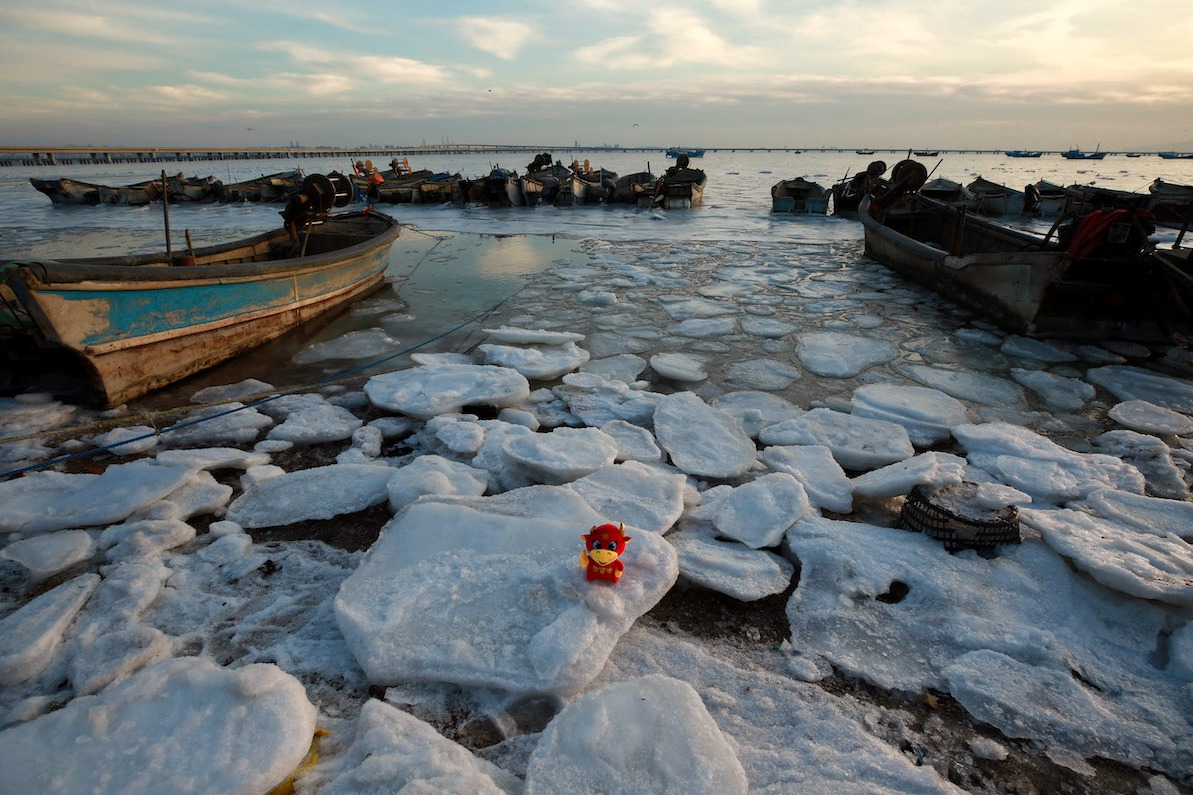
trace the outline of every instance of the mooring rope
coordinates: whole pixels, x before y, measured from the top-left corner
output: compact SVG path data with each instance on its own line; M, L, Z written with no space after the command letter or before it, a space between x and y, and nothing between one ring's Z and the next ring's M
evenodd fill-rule
M362 372L431 344L489 316L521 291L524 284L489 308L441 333L392 354L313 383L284 390L260 393L244 398L250 401L234 408L157 430L154 421L228 404L236 401L226 401L182 407L153 412L140 412L139 416L155 426L154 432L50 459L16 469L0 473L0 482L34 471L94 455L125 445L174 432L259 406L282 397L304 393L320 387L351 380ZM90 429L118 426L127 417L62 428L57 428L23 436L0 439L0 446L11 443L50 436L77 435ZM440 238L418 264L422 262L444 238Z

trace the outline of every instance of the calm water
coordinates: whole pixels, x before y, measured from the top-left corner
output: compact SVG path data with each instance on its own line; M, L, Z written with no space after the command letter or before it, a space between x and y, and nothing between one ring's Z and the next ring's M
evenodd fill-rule
M254 377L282 386L312 383L348 369L353 363L331 356L295 356L356 331L373 335L359 342L379 358L431 340L474 318L528 283L528 278L554 264L582 263L587 257L578 244L592 238L624 244L639 241L653 249L680 251L686 241L730 241L744 246L786 244L826 257L861 256L862 229L854 219L773 215L770 211L770 185L800 175L826 185L865 168L872 159L884 159L890 167L901 158L898 154L714 152L692 162L710 175L702 207L670 212L624 207L469 209L453 206L383 205L408 227L392 251L389 285L346 312L147 399L156 404L182 402L199 387ZM164 249L163 207L67 207L54 205L28 183L29 177L50 178L65 176L100 184L126 184L159 176L162 170L236 181L299 167L308 173L350 170L347 159L251 161L0 168L0 259L89 256ZM1011 159L1001 155L947 155L920 159L933 174L966 183L978 176L1016 187L1042 179L1061 184L1083 183L1143 193L1154 179L1193 185L1193 161L1111 155L1101 161L1071 161L1047 155L1039 159ZM184 230L189 230L196 246L213 244L278 226L278 205L172 205L169 219L175 248L184 245ZM487 156L410 158L412 167L477 176L497 165L523 172L532 155L511 154L496 158ZM657 174L671 164L662 153L600 153L579 154L578 158L623 174L648 169ZM475 342L479 321L425 346L424 350L460 350Z

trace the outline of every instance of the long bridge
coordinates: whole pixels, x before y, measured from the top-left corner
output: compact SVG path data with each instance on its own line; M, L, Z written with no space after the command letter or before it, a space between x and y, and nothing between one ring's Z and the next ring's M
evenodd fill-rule
M322 158L389 158L401 156L500 154L507 153L568 152L666 152L668 146L612 146L485 144L442 144L436 145L402 146L397 145L340 147L326 146L307 147L97 146L78 145L46 146L0 145L0 167L130 163L150 163L239 160ZM910 151L902 148L806 147L707 147L705 152L817 152L872 154L901 154ZM1001 149L951 149L933 150L933 154L1003 154ZM1159 152L1124 152L1107 154L1155 155ZM1042 150L1044 154L1060 154L1060 150Z

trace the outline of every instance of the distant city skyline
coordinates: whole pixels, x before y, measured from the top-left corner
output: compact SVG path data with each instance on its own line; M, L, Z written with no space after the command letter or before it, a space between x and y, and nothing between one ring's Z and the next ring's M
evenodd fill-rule
M458 143L652 146L969 149L1193 149L1193 57L1183 43L1193 39L1193 17L1182 2L1141 0L1128 8L1102 0L943 4L914 0L697 0L685 3L579 0L569 3L384 3L368 0L337 2L153 4L135 0L97 4L48 0L33 7L0 7L0 144L127 146L336 146Z

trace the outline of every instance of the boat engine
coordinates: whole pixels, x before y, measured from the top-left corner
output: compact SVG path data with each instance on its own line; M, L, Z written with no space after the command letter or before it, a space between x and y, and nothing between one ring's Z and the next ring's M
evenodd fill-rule
M298 228L307 225L316 217L327 214L335 207L343 207L350 203L354 194L354 188L350 179L336 171L327 175L313 174L306 177L300 190L293 195L281 213L284 225L290 234L291 239L296 238Z

